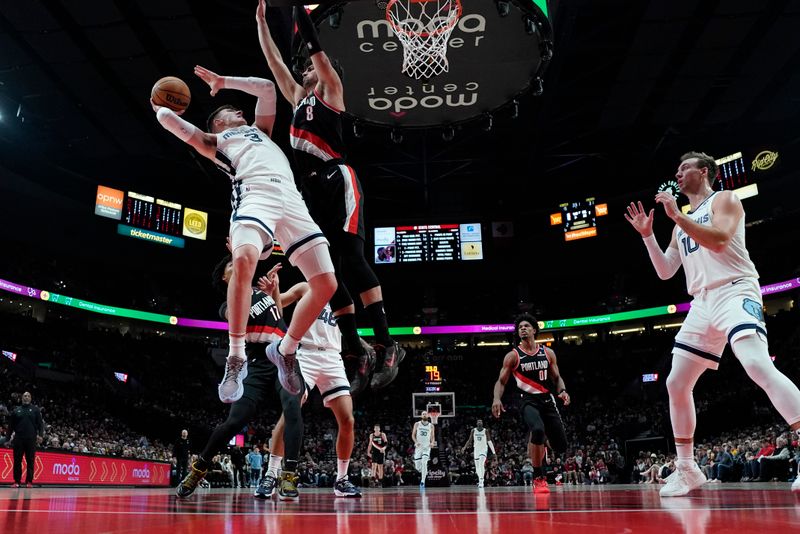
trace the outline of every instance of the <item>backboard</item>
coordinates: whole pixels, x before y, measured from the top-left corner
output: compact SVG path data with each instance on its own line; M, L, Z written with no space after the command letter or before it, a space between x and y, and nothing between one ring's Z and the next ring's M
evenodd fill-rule
M365 123L390 127L431 127L454 124L480 118L510 103L522 94L532 89L536 92L541 88L543 73L552 55L552 31L545 0L511 0L500 2L488 0L461 0L462 12L447 45L448 71L428 79L414 79L402 73L403 49L386 17L386 1L360 1L321 3L311 14L318 27L321 42L328 56L339 61L344 71L343 82L348 115ZM306 52L301 41L296 35L293 51L297 58ZM303 63L296 59L294 65Z
M429 404L439 404L441 407L441 418L454 418L456 413L455 392L440 392L438 393L412 393L412 413L414 418L420 418L423 411L427 410Z

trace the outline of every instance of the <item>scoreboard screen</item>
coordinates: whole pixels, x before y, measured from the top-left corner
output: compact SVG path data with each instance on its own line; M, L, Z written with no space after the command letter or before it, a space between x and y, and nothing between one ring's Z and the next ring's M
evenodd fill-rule
M181 236L183 230L182 205L129 191L123 209L123 221L131 226L174 236Z
M424 367L424 376L423 380L425 387L425 392L440 392L443 382L443 378L438 365L432 365L426 364Z
M594 196L584 200L560 204L560 213L550 214L550 225L562 225L565 240L570 241L597 236L597 217L607 215L608 211L607 204L596 204Z
M375 263L398 263L429 262L483 259L481 223L468 223L466 224L446 224L380 227L375 227L374 256Z

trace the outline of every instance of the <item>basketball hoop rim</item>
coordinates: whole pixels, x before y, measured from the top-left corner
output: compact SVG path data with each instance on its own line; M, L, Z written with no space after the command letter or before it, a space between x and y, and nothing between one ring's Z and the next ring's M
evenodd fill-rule
M394 22L390 15L391 7L401 0L388 0L386 8L386 19L396 33L401 33L408 36L427 38L433 35L438 35L452 30L455 26L461 17L463 8L462 7L461 0L454 0L457 6L456 14L448 25L433 32L416 32L399 28ZM410 3L423 3L439 1L440 0L406 0Z

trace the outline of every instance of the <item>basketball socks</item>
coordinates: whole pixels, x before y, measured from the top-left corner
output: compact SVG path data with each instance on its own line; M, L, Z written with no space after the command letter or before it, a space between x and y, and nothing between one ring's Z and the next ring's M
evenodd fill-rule
M383 304L383 301L378 301L365 307L365 309L368 313L373 326L375 338L377 342L385 347L390 346L393 342L393 341L389 334L388 323Z
M229 357L232 356L241 359L246 359L245 346L245 334L241 333L229 333Z
M348 352L347 354L352 354L356 356L362 356L366 352L360 341L356 325L355 314L351 313L347 313L336 316L336 322L342 335L345 347L347 348Z
M278 476L278 472L280 468L283 457L275 455L270 455L268 463L268 472L267 470L268 475L277 478Z
M293 354L296 352L299 345L299 340L294 338L288 334L283 338L278 347L280 353L285 356Z
M348 477L348 472L350 460L348 459L344 460L342 459L338 459L337 464L337 481Z
M687 467L693 462L694 445L693 441L689 443L675 443L677 460L677 464L680 465L682 464Z

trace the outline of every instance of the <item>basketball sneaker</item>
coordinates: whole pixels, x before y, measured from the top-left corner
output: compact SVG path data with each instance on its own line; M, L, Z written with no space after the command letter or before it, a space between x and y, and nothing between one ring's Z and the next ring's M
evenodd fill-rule
M550 493L550 489L549 489L547 481L544 477L538 477L534 479L533 486L533 493L539 494L543 494Z
M223 378L218 387L218 394L221 401L225 403L232 403L237 401L242 397L244 389L243 381L247 376L248 371L247 366L248 360L232 356L228 356L226 362L225 373Z
M361 498L362 495L358 488L349 481L348 477L344 477L344 478L337 480L334 486L334 492L337 497L356 498Z
M20 484L18 483L13 483L11 486L12 489L20 488Z
M27 488L33 488L33 484L31 482L27 482L25 486Z
M285 355L279 351L280 340L276 340L266 347L266 352L267 358L278 368L278 378L281 385L286 391L292 395L298 395L302 390L303 386L303 382L298 370L298 365L296 359L296 353Z
M672 474L665 479L666 483L660 490L661 497L673 497L686 495L691 491L698 488L707 482L706 477L696 464L692 463L690 467L683 467L679 466Z
M354 376L351 382L350 393L354 396L360 393L366 388L369 383L371 374L375 367L376 357L376 350L364 340L359 338L362 346L365 351L363 355L358 356L358 367Z
M794 492L800 492L800 474L797 475L790 489Z
M405 350L395 341L389 346L384 348L384 354L383 363L373 375L370 385L374 389L380 389L389 385L396 377L398 373L398 367L405 356ZM376 350L380 350L382 346L376 346Z
M261 499L269 499L276 493L277 481L275 477L268 474L264 477L262 479L259 485L256 489L254 493L254 497Z
M281 475L281 479L279 484L278 495L280 500L297 500L299 497L299 493L297 487L298 478L294 472L284 471Z
M176 492L177 497L182 498L186 498L193 494L197 487L207 474L207 470L200 470L196 468L196 462L193 462L191 466L191 471L177 487Z

